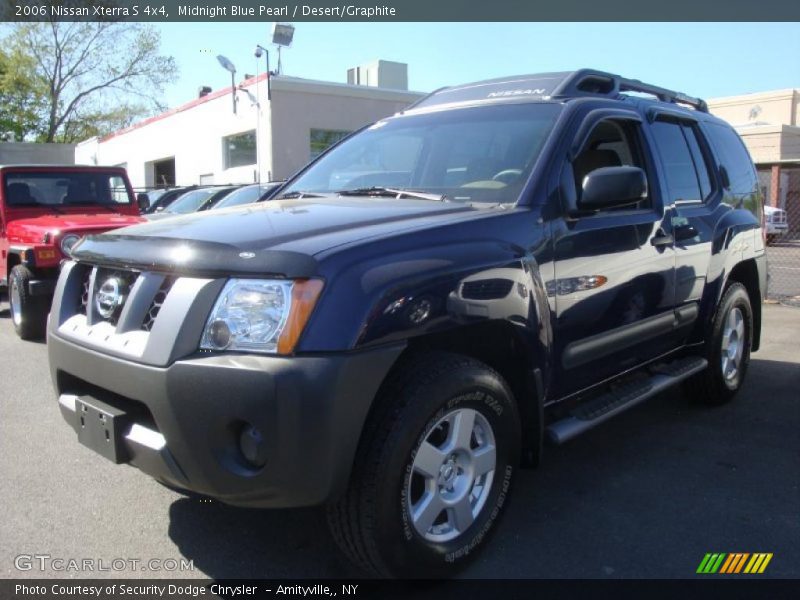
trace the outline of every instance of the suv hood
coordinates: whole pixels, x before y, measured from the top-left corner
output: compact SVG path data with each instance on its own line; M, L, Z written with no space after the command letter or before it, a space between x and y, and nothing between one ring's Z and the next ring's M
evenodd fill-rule
M70 232L80 233L84 231L91 231L116 229L140 223L143 218L132 216L128 216L110 212L102 214L68 214L58 215L48 214L37 217L17 219L10 221L7 228L9 239L17 242L30 243L40 243L45 234L57 231L61 233Z
M273 274L289 277L307 277L316 274L314 255L342 244L394 234L405 229L414 229L472 216L480 210L467 205L420 200L401 200L381 198L330 198L273 201L228 209L198 213L145 223L106 234L87 237L72 250L73 258L99 264L131 268L175 270L221 275L236 273Z

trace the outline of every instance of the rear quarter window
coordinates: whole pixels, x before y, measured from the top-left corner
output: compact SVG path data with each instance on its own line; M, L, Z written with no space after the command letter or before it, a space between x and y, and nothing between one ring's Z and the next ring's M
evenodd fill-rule
M757 174L751 158L743 142L734 129L727 125L710 122L705 122L703 128L713 148L719 164L725 169L729 181L723 197L723 202L737 208L746 208L760 219L762 210L762 201L759 189Z

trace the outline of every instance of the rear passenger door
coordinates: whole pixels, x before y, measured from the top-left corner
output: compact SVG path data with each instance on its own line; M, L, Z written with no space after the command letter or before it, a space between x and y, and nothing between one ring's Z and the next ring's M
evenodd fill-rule
M684 114L655 113L648 129L661 166L663 195L671 233L674 239L674 248L676 264L674 289L676 308L693 311L698 308L705 288L712 252L712 240L715 224L720 217L716 213L720 200L720 189L714 175L714 170L708 145L697 122Z

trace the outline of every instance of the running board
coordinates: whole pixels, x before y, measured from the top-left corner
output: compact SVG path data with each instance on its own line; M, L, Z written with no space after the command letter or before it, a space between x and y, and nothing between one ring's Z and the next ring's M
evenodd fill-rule
M659 365L651 369L652 375L647 379L631 383L604 394L575 408L568 417L551 424L545 429L549 442L559 445L602 423L633 406L675 385L706 368L708 364L705 359L698 357L687 357L667 364Z

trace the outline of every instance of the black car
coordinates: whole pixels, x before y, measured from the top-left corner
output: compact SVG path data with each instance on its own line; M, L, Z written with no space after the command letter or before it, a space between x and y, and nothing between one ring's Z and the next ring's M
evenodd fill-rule
M280 187L284 182L267 182L269 183L255 184L244 186L232 192L214 204L211 208L214 209L228 208L262 201L270 198L272 193Z
M182 194L172 201L164 210L154 213L149 213L144 216L149 220L159 220L168 217L186 214L208 210L232 192L236 190L239 186L214 186L212 187L204 187L193 189Z
M160 190L153 190L148 192L149 207L143 212L148 213L156 213L164 210L175 200L187 192L197 188L197 186L183 186L179 187Z
M62 269L49 321L48 353L60 409L82 443L116 463L133 464L165 485L206 495L228 504L267 508L327 505L331 531L353 563L372 574L421 577L452 574L480 551L505 507L518 469L538 464L545 443L562 444L661 391L682 384L688 396L709 406L729 402L744 384L751 352L759 349L766 266L758 182L752 161L737 134L699 99L598 70L501 78L437 91L402 112L363 129L328 150L286 183L268 203L122 229L83 239Z

